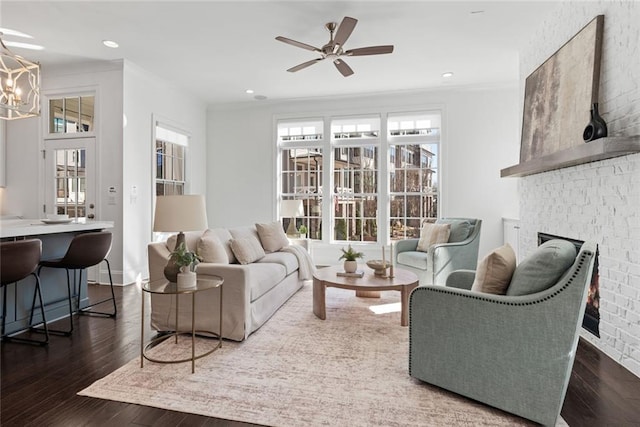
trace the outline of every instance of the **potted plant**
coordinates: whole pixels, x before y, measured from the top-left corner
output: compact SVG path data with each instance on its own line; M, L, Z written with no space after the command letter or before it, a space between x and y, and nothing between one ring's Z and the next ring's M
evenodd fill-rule
M306 238L308 231L307 227L304 224L300 226L298 231L300 235L301 238Z
M347 251L343 247L341 250L342 254L338 260L344 259L344 270L348 273L352 273L356 272L357 268L357 258L363 258L363 253L355 251L349 244Z
M184 243L182 243L171 253L170 258L178 267L180 271L177 276L177 281L178 287L194 287L196 284L196 279L195 266L203 259L194 252L189 251Z

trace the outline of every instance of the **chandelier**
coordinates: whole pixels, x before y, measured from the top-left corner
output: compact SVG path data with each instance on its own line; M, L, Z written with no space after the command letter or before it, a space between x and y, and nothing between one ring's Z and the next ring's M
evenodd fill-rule
M15 54L9 50L0 36L0 119L10 120L36 116L40 114L39 92L40 90L40 65L25 59Z

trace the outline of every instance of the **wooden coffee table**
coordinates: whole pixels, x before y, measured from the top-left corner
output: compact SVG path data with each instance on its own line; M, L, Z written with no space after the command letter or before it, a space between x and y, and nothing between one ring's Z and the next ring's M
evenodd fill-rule
M410 293L418 284L419 279L415 273L406 270L395 269L394 274L394 278L386 278L373 275L373 270L365 271L363 278L337 276L337 272L344 271L342 265L317 269L313 277L313 311L316 316L322 320L326 320L326 313L325 292L327 287L331 287L354 290L362 292L381 291L387 290L400 291L401 295L401 326L408 326L408 303Z

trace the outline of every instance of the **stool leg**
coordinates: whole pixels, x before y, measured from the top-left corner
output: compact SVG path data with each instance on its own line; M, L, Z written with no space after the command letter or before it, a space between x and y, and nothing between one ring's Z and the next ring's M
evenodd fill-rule
M110 285L111 298L107 298L103 300L94 303L88 306L83 309L79 310L79 314L88 314L104 316L111 317L115 318L117 314L117 309L114 290L111 270L109 261L106 258L102 261L106 262L108 270ZM111 300L113 304L113 313L90 310L89 309L97 305L98 305Z
M18 337L4 337L5 340L15 342L41 345L43 346L47 346L49 341L49 334L46 322L45 313L40 284L39 275L35 272L30 274L35 277L36 283L34 291L34 297L32 305L32 310L30 314L29 325L29 329L36 332L44 332L45 336L44 340L37 340ZM42 320L44 326L44 330L38 330L32 327L33 317L33 312L36 296L39 298ZM3 302L3 334L4 332L4 317L6 314L5 310L6 306ZM6 286L4 296L6 302Z
M71 290L70 283L69 270L66 268L67 280L68 299L70 328L68 331L52 329L48 329L46 322L44 318L44 307L42 303L42 295L40 291L40 301L43 317L44 324L44 328L36 328L32 326L31 330L35 332L39 332L47 334L53 334L57 335L70 336L73 330L73 313L71 297ZM32 324L33 313L35 305L36 296L34 292L34 297L32 303L31 313L30 318L30 324ZM43 266L39 266L37 273L38 277L41 270Z

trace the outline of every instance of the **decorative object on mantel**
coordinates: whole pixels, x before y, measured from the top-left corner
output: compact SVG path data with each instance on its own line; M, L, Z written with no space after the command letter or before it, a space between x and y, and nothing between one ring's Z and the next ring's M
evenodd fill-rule
M591 118L583 133L583 138L585 142L590 142L597 139L602 138L607 136L607 127L606 123L603 118L599 114L598 107L598 103L594 103L590 112Z
M204 196L200 195L170 195L166 196L157 196L153 231L160 232L179 232L177 238L175 248L185 245L185 249L187 250L183 231L193 231L206 230L208 226ZM180 270L173 257L170 257L164 270L165 277L171 282L177 282L177 277Z
M584 27L571 39L527 77L525 84L523 125L521 142L520 163L524 163L579 145L584 145L579 136L588 120L588 107L597 102L598 96L601 55L604 24L604 15L599 15Z
M40 89L40 66L37 62L32 62L17 55L7 48L1 37L4 34L0 33L0 119L10 120L38 116L40 113L39 93Z

